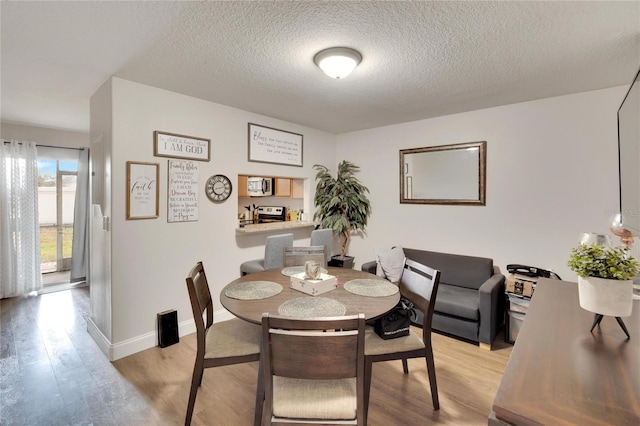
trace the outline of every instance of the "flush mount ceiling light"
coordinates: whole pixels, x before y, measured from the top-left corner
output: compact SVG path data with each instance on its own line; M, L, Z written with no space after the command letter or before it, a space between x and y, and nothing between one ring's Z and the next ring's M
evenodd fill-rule
M333 78L340 79L349 75L361 61L362 57L360 53L353 49L344 47L333 47L321 51L316 54L313 61L322 69L324 73Z

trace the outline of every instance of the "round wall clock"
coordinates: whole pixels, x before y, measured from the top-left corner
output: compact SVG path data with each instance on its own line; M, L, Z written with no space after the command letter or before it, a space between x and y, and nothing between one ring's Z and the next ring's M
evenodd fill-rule
M232 183L226 176L222 175L213 175L208 179L206 183L205 190L207 196L211 201L216 202L220 202L224 201L230 197L232 190Z

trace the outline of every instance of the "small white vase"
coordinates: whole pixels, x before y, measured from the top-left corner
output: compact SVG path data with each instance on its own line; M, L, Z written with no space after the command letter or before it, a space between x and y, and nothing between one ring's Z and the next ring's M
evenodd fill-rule
M621 280L605 279L594 277L578 277L579 293L579 300L580 306L584 309L594 313L608 316L621 317L631 316L633 303L633 280Z

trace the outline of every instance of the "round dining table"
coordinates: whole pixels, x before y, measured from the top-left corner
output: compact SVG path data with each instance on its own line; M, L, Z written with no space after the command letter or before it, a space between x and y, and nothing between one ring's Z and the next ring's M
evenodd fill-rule
M345 310L344 315L350 315L364 313L366 320L371 320L381 316L395 307L400 298L399 292L389 295L374 297L358 294L345 290L344 284L353 280L365 281L374 280L379 283L381 278L366 272L337 267L326 267L326 273L336 277L338 281L337 288L315 296L310 295L294 289L290 287L291 277L283 273L283 268L269 270L248 274L229 283L220 293L220 302L227 310L239 318L257 324L261 324L263 313L277 314L280 307L287 302L300 298L327 298L344 305ZM281 284L282 290L278 293L264 298L246 300L227 296L227 290L238 287L240 283L265 283L263 282Z
M337 287L326 292L313 296L291 288L291 268L280 268L248 274L233 281L223 288L220 294L220 302L230 312L239 318L255 324L261 324L263 313L278 314L283 306L302 301L302 306L294 316L308 317L313 316L337 316L363 313L368 321L383 315L395 307L400 298L400 293L395 289L388 290L393 284L367 272L337 267L327 267L323 272L337 278ZM262 357L260 357L254 421L254 426L262 425L262 406L264 399L264 387ZM327 315L309 315L315 311L313 302L328 302L331 308L337 307L344 313ZM370 295L362 294L367 287L373 288L384 287L382 294ZM260 295L250 293L257 288ZM361 289L354 293L354 284ZM305 312L305 306L310 306L309 312ZM349 290L344 289L346 282ZM249 290L248 297L245 290Z

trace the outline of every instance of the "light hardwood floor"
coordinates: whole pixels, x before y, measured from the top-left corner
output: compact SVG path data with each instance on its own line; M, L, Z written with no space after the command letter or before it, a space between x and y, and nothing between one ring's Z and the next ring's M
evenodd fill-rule
M86 332L86 320L89 310L88 291L86 287L36 297L5 299L0 302L0 425L162 425L183 424L195 352L195 335L183 336L178 344L162 349L155 347L111 363L106 359ZM368 424L373 426L402 425L485 425L512 347L504 343L502 334L497 337L492 351L485 351L476 346L434 333L433 343L441 409L433 412L424 360L409 360L410 375L403 375L400 361L374 364ZM257 363L206 369L196 402L193 425L252 425L254 409Z

